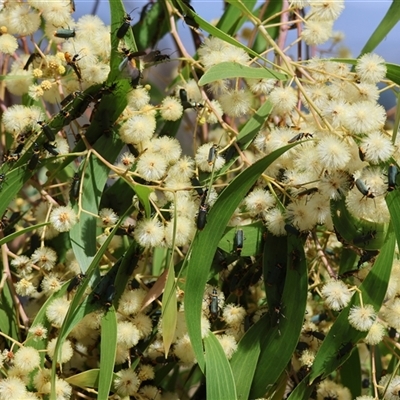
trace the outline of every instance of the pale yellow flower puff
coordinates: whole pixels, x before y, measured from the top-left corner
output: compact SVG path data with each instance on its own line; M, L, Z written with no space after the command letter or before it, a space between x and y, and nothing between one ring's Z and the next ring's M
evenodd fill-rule
M66 232L70 230L74 226L77 221L77 217L73 209L69 206L60 206L60 207L53 209L50 215L50 221L55 229L60 232Z

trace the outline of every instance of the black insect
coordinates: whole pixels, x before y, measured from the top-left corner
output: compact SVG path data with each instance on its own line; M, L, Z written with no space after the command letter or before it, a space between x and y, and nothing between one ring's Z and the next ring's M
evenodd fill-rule
M293 270L297 270L297 268L299 265L300 259L301 261L301 256L299 250L295 249L293 249L291 253L291 267L289 267Z
M111 298L111 303L115 293L115 289L114 284L115 279L122 262L123 258L124 257L120 257L117 261L107 273L107 274L102 277L94 289L93 294L92 303L96 301L100 301L103 306L107 306L106 302L107 304ZM110 286L114 287L111 291Z
M334 228L335 234L337 238L337 240L343 244L346 244L346 241L345 240L340 234L337 230L335 226Z
M323 321L328 319L328 315L325 313L320 313L322 314L318 314L311 317L311 322L317 324Z
M254 267L253 271L253 274L250 279L250 286L252 286L259 282L263 272L261 263L257 263Z
M0 191L1 191L6 180L6 175L4 173L0 173Z
M65 52L64 54L67 65L69 65L74 71L79 81L83 80L82 79L81 71L79 65L78 67L77 61L79 61L79 54L72 55L68 52Z
M140 81L143 77L140 71L138 70L137 69L138 73L136 76L132 76L132 74L131 73L131 78L129 83L132 88L132 89L136 89L139 86L140 82Z
M226 254L225 255L224 251L219 248L218 247L214 255L213 262L214 263L218 264L219 266L223 268L227 268L228 266Z
M72 120L76 118L75 115L76 114L71 114L70 112L63 109L61 109L59 113L61 116L63 120L63 124L65 125L69 124Z
M371 230L366 233L353 239L353 243L356 244L362 244L360 243L366 244L370 242L372 240L376 238L377 231L375 230Z
M33 171L37 166L39 162L40 154L40 149L38 144L34 142L33 147L33 154L31 158L28 163L28 169L31 171Z
M131 26L132 18L130 15L134 10L134 8L130 13L126 13L124 17L122 25L118 28L116 35L116 36L119 40L123 39L126 34Z
M198 23L195 20L193 16L186 14L184 15L184 19L187 25L192 27L196 29L200 28L199 27ZM196 13L196 11L195 10L187 0L182 2L194 13L195 15Z
M233 158L238 156L239 153L238 152L237 148L236 148L234 143L232 143L222 154L226 161L228 162L233 159ZM236 144L240 149L240 143L238 142Z
M359 157L361 161L365 161L366 154L365 150L361 147L360 146L358 150Z
M234 241L234 245L236 253L240 256L243 248L244 238L244 233L242 229L238 229L235 234Z
M387 189L389 192L395 190L396 186L396 180L398 172L398 168L394 164L390 164L388 170L388 189Z
M284 228L287 233L294 235L293 236L299 237L301 234L301 232L296 228L292 225L290 224L286 224L285 223Z
M296 135L287 142L289 143L293 143L297 141L302 140L304 138L313 138L313 135L309 133L304 133L302 132Z
M355 275L360 271L357 269L352 269L354 270L350 270L342 273L343 274L338 275L338 279L340 279L342 280Z
M272 325L277 326L278 328L278 334L281 335L280 328L281 317L282 318L286 318L284 314L283 315L282 310L284 307L281 301L278 305L277 303L273 308L272 319Z
M352 350L353 346L352 342L350 340L349 342L343 343L342 344L338 350L337 352L336 359L338 359L338 360L342 358Z
M370 384L370 382L368 378L364 378L361 383L362 383L362 388L366 389L369 388Z
M106 288L104 295L104 297L102 300L102 305L106 307L107 309L111 306L115 296L115 287L113 283Z
M54 36L60 38L67 39L75 37L76 33L75 34L75 29L56 29L58 30L54 32Z
M70 103L72 101L80 95L83 93L79 91L74 91L76 92L72 92L65 97L60 103L61 106L63 107Z
M276 263L273 268L268 271L266 282L268 286L273 286L277 284L281 280L284 275L285 272L282 264L278 263Z
M85 277L85 274L81 273L72 278L67 288L67 292L69 296L70 291L71 292L80 285L82 281Z
M204 191L201 186L202 186L200 182L197 178L193 177L195 178L191 178L191 183L194 187L194 188L200 197L201 196L204 194Z
M373 199L375 196L370 190L370 188L367 188L364 182L360 179L356 179L355 182L355 184L357 188L363 195L363 197L365 197Z
M130 236L134 232L135 226L136 225L130 224L128 226L122 227L117 228L116 233L114 234L121 236L126 236L126 235Z
M181 88L179 91L179 94L180 100L184 110L192 108L198 109L199 108L203 108L204 106L202 104L194 102L189 102L187 95L187 93L185 89Z
M79 173L75 173L73 177L73 178L71 186L69 193L71 203L72 202L78 200L79 196L80 185L80 181L81 179Z
M207 205L200 205L200 206L197 218L197 229L199 230L203 230L206 224L207 220L207 213L208 209Z
M49 141L51 142L55 141L55 135L50 126L43 121L37 121L37 122L41 127L43 132L46 136Z
M44 142L43 145L44 148L51 154L55 156L59 155L59 153L56 146L52 144L49 142Z
M374 251L363 251L357 265L358 270L361 267L363 263L368 262L378 255L380 251L376 250L372 250Z
M103 84L98 96L97 95L96 100L100 100L101 99L103 95L111 94L114 93L117 88L118 84L117 82L113 82L111 85Z
M104 298L105 298L105 294L107 289L113 282L114 278L111 277L109 273L104 276L103 276L93 292L93 298L92 302L99 301Z
M391 327L390 328L388 332L388 336L392 339L394 339L395 338L397 334L397 330L395 328Z
M41 58L41 55L38 53L32 53L29 57L23 68L23 70L28 70L30 65L36 60L34 59Z
M214 287L211 295L210 298L210 303L209 308L210 314L212 319L216 319L218 317L220 309L219 305L218 292Z
M217 145L214 144L214 145L210 147L208 156L208 160L207 160L209 165L212 165L215 161L217 154Z
M296 346L296 350L300 352L302 352L309 349L309 344L305 342L298 342Z
M206 218L207 218L208 206L209 205L205 204L208 190L205 190L202 196L201 200L198 214L197 219L197 229L200 230L204 229L205 226L207 221Z
M121 71L128 65L128 62L132 62L135 58L146 55L146 52L142 51L132 52L129 50L125 48L122 49L122 50L125 55L124 59L123 60L119 65L118 69ZM132 66L132 68L136 68L136 64L135 62Z
M297 197L301 197L307 195L313 194L317 192L318 192L319 189L317 187L314 187L307 189L301 192L297 193Z
M19 154L21 153L25 144L25 140L21 141L23 142L19 142L19 143L14 151L14 153ZM21 135L17 136L19 137ZM18 141L18 137L17 139Z
M20 144L13 153L10 153L10 151L7 151L7 152L3 154L2 161L3 159L3 163L13 163L17 161L20 157L20 152L22 151L23 145L19 150ZM17 152L16 150L18 149L19 151Z
M322 341L323 340L325 339L325 334L322 334L324 333L317 331L309 330L304 333L309 336L313 336L315 338Z
M199 27L199 25L192 16L186 15L184 16L184 20L188 26L190 26L196 29L200 28Z
M143 59L146 62L161 62L167 60L167 59L170 60L170 55L164 54L162 54L160 50L153 50L145 55Z

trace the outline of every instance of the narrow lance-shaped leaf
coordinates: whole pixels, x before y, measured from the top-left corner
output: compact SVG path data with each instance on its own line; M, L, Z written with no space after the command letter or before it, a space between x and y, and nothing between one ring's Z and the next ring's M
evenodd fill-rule
M202 343L200 322L202 301L204 289L207 279L210 266L220 239L229 220L234 211L255 182L258 178L273 161L296 144L289 145L277 150L265 157L259 160L235 178L223 191L212 208L208 216L208 221L204 229L197 233L192 246L192 250L187 255L188 268L187 277L187 281L185 289L185 312L189 335L191 339L192 345L200 368L204 371L204 359Z
M204 85L218 80L234 78L267 79L273 79L286 80L287 78L286 74L279 73L270 69L261 67L257 68L253 67L249 67L238 63L232 62L223 62L213 66L206 71L199 81L199 85Z
M101 329L100 358L99 384L98 397L99 399L108 397L113 379L113 371L116 357L117 337L117 321L114 307L111 307L102 319L101 325Z
M206 377L207 399L212 400L228 399L233 400L237 399L234 378L228 361L219 341L211 331L204 340L205 347L206 369Z

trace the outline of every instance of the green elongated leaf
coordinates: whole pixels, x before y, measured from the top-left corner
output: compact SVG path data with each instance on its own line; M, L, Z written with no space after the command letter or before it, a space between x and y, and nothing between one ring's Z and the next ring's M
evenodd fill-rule
M234 6L239 10L246 16L252 15L252 13L247 6L247 2L244 3L243 1L239 0L227 0L227 4L228 3Z
M259 132L260 128L264 125L266 119L270 114L273 108L272 104L267 100L257 111L253 116L240 131L240 132L237 138L237 142L250 144L254 138Z
M227 399L234 400L238 398L236 392L234 378L229 363L223 350L218 340L211 331L205 339L204 337L206 368L206 377L207 399L212 400L216 400Z
M99 369L91 369L75 375L73 375L65 379L69 384L80 387L84 389L89 388L96 388L98 387L99 377Z
M387 70L386 77L391 80L395 83L399 85L400 85L400 66L396 64L386 63Z
M162 322L163 342L165 354L167 356L171 345L175 335L177 320L177 301L175 283L175 277L173 265L171 265L168 270L168 274L163 297L162 308Z
M254 164L237 176L224 190L220 195L211 210L208 216L208 221L204 229L196 234L193 242L192 249L187 255L186 260L188 264L187 279L185 290L185 312L189 335L191 339L192 345L200 367L204 372L204 357L202 348L200 319L203 294L209 271L216 249L226 226L231 216L245 195L258 178L272 162L276 160L281 154L290 149L294 145L288 145L259 160Z
M388 207L395 233L397 242L399 245L400 241L400 189L395 190L388 193L385 199Z
M286 266L286 277L281 299L271 305L270 310L271 324L271 328L267 330L262 338L261 345L261 352L256 369L250 394L250 398L254 398L263 397L267 389L273 388L289 362L296 347L303 324L307 300L308 288L308 279L307 268L302 239L290 235L287 237ZM278 315L276 310L278 307Z
M270 69L259 67L261 68L249 67L238 63L232 62L223 62L213 66L207 70L201 78L198 83L201 86L218 80L234 78L241 78L262 79L264 78L269 79L273 79L286 80L287 76L281 73L279 73Z
M346 344L350 343L354 346L358 341L366 336L368 332L361 332L350 326L348 316L351 306L360 304L358 295L353 295L350 304L344 309L343 309L324 340L317 354L312 367L310 375L310 383L319 377L326 377L340 366L348 357L351 349L347 352L339 352ZM359 287L362 294L364 304L371 304L377 312L380 308L385 296L392 267L395 242L395 237L392 226L390 226L385 242L371 270L364 281Z
M296 387L293 391L288 398L288 400L308 400L310 397L314 389L315 385L308 385L306 379L303 379Z
M115 80L121 77L121 73L118 67L122 60L122 57L118 51L119 42L120 42L116 35L119 28L122 24L126 15L126 12L124 8L122 0L111 0L109 1L111 16L111 54L110 65L111 69L107 81L108 84L112 84ZM136 52L138 50L135 42L132 29L128 29L126 34L123 39L126 48L130 49L132 52Z
M259 221L255 223L250 225L227 228L225 232L218 245L218 247L225 251L229 253L235 252L234 243L235 234L238 229L242 229L244 234L244 239L243 248L241 252L241 256L252 256L260 253L260 245L262 238L263 223Z
M96 243L97 220L94 216L84 212L81 212L79 220L73 227L69 233L73 250L76 258L83 272L86 272L97 250ZM87 166L81 179L83 180L82 186L83 188L81 201L83 210L89 211L91 213L97 215L103 190L108 178L109 168L93 155L90 155ZM102 136L96 143L94 147L104 158L113 163L122 148L122 143L113 136L113 139Z
M104 399L108 398L113 379L113 371L116 357L117 337L117 322L115 310L113 306L111 306L108 311L102 319L101 325L101 329L100 360L99 382L98 391L98 399Z
M0 246L11 241L20 236L27 233L37 229L44 226L49 225L48 221L44 223L42 223L34 225L28 227L17 231L13 233L6 236L0 240Z
M26 181L32 176L31 172L27 170L26 166L21 166L6 173L6 177L4 181L1 185L2 187L0 191L0 215L3 215L9 205L18 192L19 192Z
M388 224L384 223L378 223L362 219L358 219L348 211L345 202L345 198L331 201L331 214L333 223L338 233L348 242L357 247L368 250L379 250L385 241L388 228Z
M150 188L143 185L137 184L133 186L133 188L140 202L143 206L145 211L146 218L150 218L151 214L151 208L150 204L149 199L150 194L154 191Z
M353 351L350 356L342 366L340 370L341 384L346 387L351 391L352 397L354 399L362 394L361 392L362 390L361 385L362 381L361 364L360 356L358 351Z
M270 18L272 16L278 14L277 16L269 21L265 27L268 33L274 41L278 37L280 30L280 25L272 26L268 26L271 25L280 23L280 19L281 17L278 13L282 10L282 0L279 0L271 2L267 3L267 5L263 4L255 11L254 15L258 16L261 10L265 8L265 12L259 19L263 21ZM264 37L258 33L252 47L255 52L260 53L264 52L267 48L267 43Z
M239 9L232 4L228 4L223 15L219 20L217 24L217 28L231 36L235 36L238 31L247 20ZM245 1L249 10L252 10L255 4L256 4L256 0Z
M267 289L266 292L266 299L269 309L272 309L279 304L283 291L285 283L287 254L288 250L287 245L287 237L282 236L278 237L268 234L264 243L262 258L264 284Z
M241 339L238 345L237 351L233 355L230 363L236 386L237 396L240 399L245 399L249 398L250 390L257 364L259 356L261 352L261 339L265 333L265 328L266 320L269 316L265 315L250 328Z
M6 281L0 293L0 305L1 303L0 312L0 321L1 331L10 337L20 342L21 340L19 336L18 319L17 314L17 308L13 300L12 294L9 287L9 283L10 282ZM8 344L11 345L11 343Z
M372 52L394 27L400 19L400 3L397 1L393 1L389 9L380 23L367 42L361 51L360 55L370 52Z
M138 49L154 48L157 43L166 33L170 32L170 26L164 2L156 2L152 4L147 3L143 6L140 19L133 27L133 32L137 45Z
M345 272L354 270L355 266L354 265L357 255L351 248L346 248L345 246L342 250L340 261L339 272L339 276Z
M165 267L168 251L168 249L159 247L158 247L154 249L152 260L152 269L151 274L155 276L159 276L162 272Z

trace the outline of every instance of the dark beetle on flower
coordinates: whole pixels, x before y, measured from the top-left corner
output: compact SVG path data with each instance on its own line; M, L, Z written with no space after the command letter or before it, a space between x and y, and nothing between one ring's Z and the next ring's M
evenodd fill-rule
M123 38L126 34L131 26L130 24L132 21L132 17L129 15L136 9L134 9L129 13L125 14L122 25L121 25L117 31L116 35L119 40L123 39Z

